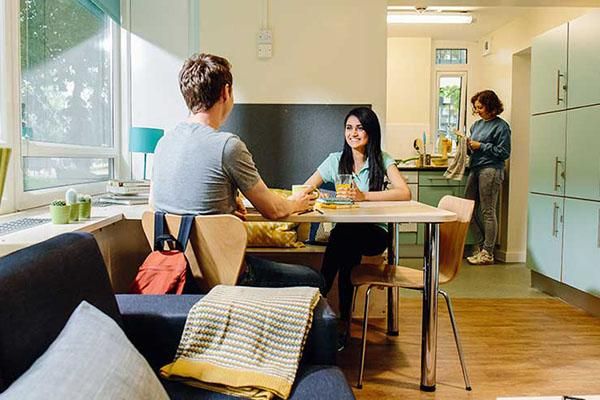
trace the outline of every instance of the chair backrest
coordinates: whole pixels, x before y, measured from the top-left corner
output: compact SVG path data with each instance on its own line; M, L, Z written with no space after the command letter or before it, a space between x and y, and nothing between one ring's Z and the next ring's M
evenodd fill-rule
M247 240L247 234L243 222L238 218L232 215L208 215L204 216L196 216L192 228L188 245L185 252L193 275L196 279L202 291L207 292L213 287L219 284L235 285L241 273ZM142 224L144 232L151 246L154 244L154 212L148 211L142 215ZM166 214L166 230L176 238L179 228L181 217L177 215Z
M440 283L446 283L453 279L457 274L461 264L463 255L465 242L474 208L474 201L447 195L442 198L438 204L438 208L444 209L453 212L457 215L457 220L452 222L444 223L440 224L440 252L439 256L440 264Z

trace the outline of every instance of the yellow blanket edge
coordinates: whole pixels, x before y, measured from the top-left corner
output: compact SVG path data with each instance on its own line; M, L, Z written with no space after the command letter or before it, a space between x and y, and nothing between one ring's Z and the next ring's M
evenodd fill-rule
M231 391L226 387L235 388L240 388L243 393L244 387L253 388L259 388L274 393L280 398L287 399L291 391L292 385L282 378L253 371L223 367L207 362L180 358L175 361L162 367L160 371L161 376L167 379L182 380L193 386L197 382L202 382L202 386L221 393L229 394L240 393L237 391ZM186 378L191 379L191 382L186 380Z

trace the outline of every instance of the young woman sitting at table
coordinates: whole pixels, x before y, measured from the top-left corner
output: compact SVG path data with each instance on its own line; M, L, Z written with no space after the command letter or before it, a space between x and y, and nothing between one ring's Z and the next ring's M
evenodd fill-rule
M351 174L353 183L348 187L336 189L336 196L352 199L356 202L369 201L411 200L411 194L405 181L392 158L381 150L381 130L377 116L371 109L364 107L352 109L344 120L344 146L341 152L331 153L305 183L317 187L326 182L334 183L339 174ZM324 256L321 272L325 280L324 297L330 290L336 275L339 271L338 283L340 320L340 351L346 343L351 312L353 288L350 277L352 268L359 264L363 255L371 256L380 254L387 248L387 225L368 223L337 223L331 233ZM386 175L392 187L384 191L384 179Z

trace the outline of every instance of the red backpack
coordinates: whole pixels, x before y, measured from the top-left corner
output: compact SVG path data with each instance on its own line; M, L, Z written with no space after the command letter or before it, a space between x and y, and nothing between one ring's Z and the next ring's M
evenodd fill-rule
M177 239L165 231L165 212L155 212L154 238L154 247L141 266L130 288L130 294L177 294L197 292L197 288L184 253L188 242L194 220L194 215L183 215L180 226ZM164 249L167 243L167 250Z

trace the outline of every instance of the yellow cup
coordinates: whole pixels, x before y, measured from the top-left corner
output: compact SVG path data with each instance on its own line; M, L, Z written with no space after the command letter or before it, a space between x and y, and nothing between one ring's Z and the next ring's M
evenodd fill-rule
M292 195L294 195L298 193L305 192L313 188L312 192L316 194L317 197L320 197L320 193L319 189L315 188L311 185L297 184L299 185L292 185Z

